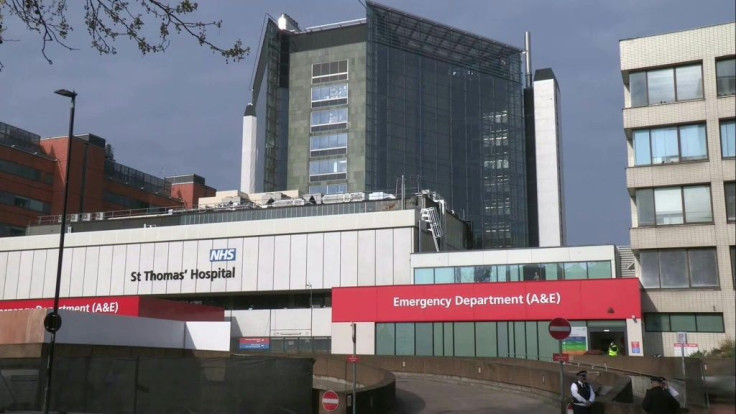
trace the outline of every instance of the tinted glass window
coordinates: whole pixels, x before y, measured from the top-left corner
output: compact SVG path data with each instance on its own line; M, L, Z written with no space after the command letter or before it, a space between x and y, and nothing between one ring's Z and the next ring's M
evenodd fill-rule
M684 288L688 287L688 272L686 250L664 250L659 252L659 262L661 285L662 288Z
M641 282L644 288L660 288L659 277L659 260L657 251L642 251L640 254L641 278Z
M650 145L649 130L645 130L641 131L634 131L634 145L635 165L648 165L652 163Z
M694 249L689 251L689 267L691 283L693 287L716 287L719 285L716 253L715 249Z
M706 129L704 124L700 124L698 125L694 125L682 126L679 128L681 149L681 157L682 161L691 160L707 159Z
M670 317L671 330L674 332L696 332L697 330L696 319L694 314L671 314Z
M651 132L651 141L652 163L657 164L679 162L678 136L676 127L652 129Z
M630 83L631 105L633 107L640 107L648 105L647 92L647 76L646 72L639 72L630 74Z
M587 274L586 263L582 262L583 263L564 263L565 280L578 280L587 278Z
M722 156L725 158L732 157L736 156L736 121L731 120L729 121L722 121L720 126L721 144Z
M703 97L703 89L701 65L697 65L680 67L676 68L677 90L677 100L702 99Z
M588 262L588 279L599 279L610 278L612 277L611 262L609 261L600 261L596 262Z
M638 225L640 226L655 225L654 199L654 193L653 189L642 189L636 191L636 201L637 207Z
M715 332L717 333L724 332L724 323L722 315L712 314L696 314L696 323L698 332Z
M687 187L683 188L683 192L685 209L685 219L688 223L707 222L711 222L713 221L710 198L710 188L707 186L698 186L696 187Z
M716 62L717 82L717 92L718 96L732 95L736 93L736 59L732 58L730 59L720 60Z
M683 224L681 188L663 188L654 190L656 210L656 224L660 225L669 224Z
M726 201L726 205L727 221L736 221L736 183L732 182L724 184L725 195Z
M666 332L671 331L670 326L669 314L660 314L650 313L645 315L645 327L646 331L653 332Z
M675 101L674 74L673 69L661 69L647 72L647 80L650 104L658 104L667 103Z

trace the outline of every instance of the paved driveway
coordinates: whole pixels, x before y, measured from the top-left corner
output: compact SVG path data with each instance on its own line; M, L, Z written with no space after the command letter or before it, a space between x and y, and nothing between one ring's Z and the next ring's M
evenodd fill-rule
M444 381L435 377L424 378L420 376L396 374L396 393L398 410L398 414L412 414L416 413L431 414L449 413L472 414L511 414L516 413L559 414L556 404L547 400L537 398L532 394L525 394L521 392L494 389L489 387L470 383L461 383L450 381Z

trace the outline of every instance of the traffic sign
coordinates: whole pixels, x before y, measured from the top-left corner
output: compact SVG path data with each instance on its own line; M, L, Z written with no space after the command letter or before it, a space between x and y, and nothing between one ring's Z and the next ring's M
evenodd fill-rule
M49 333L53 333L57 332L60 328L62 323L61 316L57 312L51 311L53 312L48 313L44 319L44 324L45 330L49 332Z
M358 363L359 361L359 357L356 355L351 355L347 356L347 361L351 363Z
M562 362L569 363L570 358L569 354L563 353L554 353L553 356L553 361L558 362Z
M339 406L339 397L337 393L333 391L329 390L323 394L321 401L323 408L327 411L331 412L337 410Z
M571 330L571 326L568 320L561 318L554 318L549 324L549 332L551 336L555 339L560 340L567 338L570 334Z

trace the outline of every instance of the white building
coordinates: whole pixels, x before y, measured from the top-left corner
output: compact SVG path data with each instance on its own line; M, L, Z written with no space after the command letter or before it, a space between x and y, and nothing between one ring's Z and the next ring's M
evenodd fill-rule
M645 290L642 303L645 323L644 344L646 354L675 355L676 332L688 332L689 351L713 349L725 338L734 339L736 323L734 292L734 249L736 238L734 181L736 177L734 119L736 115L735 78L736 24L731 23L710 27L620 41L620 55L624 89L623 123L628 147L627 187L630 193L632 218L631 246L636 256L636 270Z

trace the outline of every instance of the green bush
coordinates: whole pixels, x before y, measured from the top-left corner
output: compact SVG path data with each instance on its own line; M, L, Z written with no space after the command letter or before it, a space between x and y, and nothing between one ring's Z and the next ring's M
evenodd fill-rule
M691 357L700 358L735 358L736 341L730 338L726 338L720 343L719 347L712 349L708 351L699 351L691 355Z

